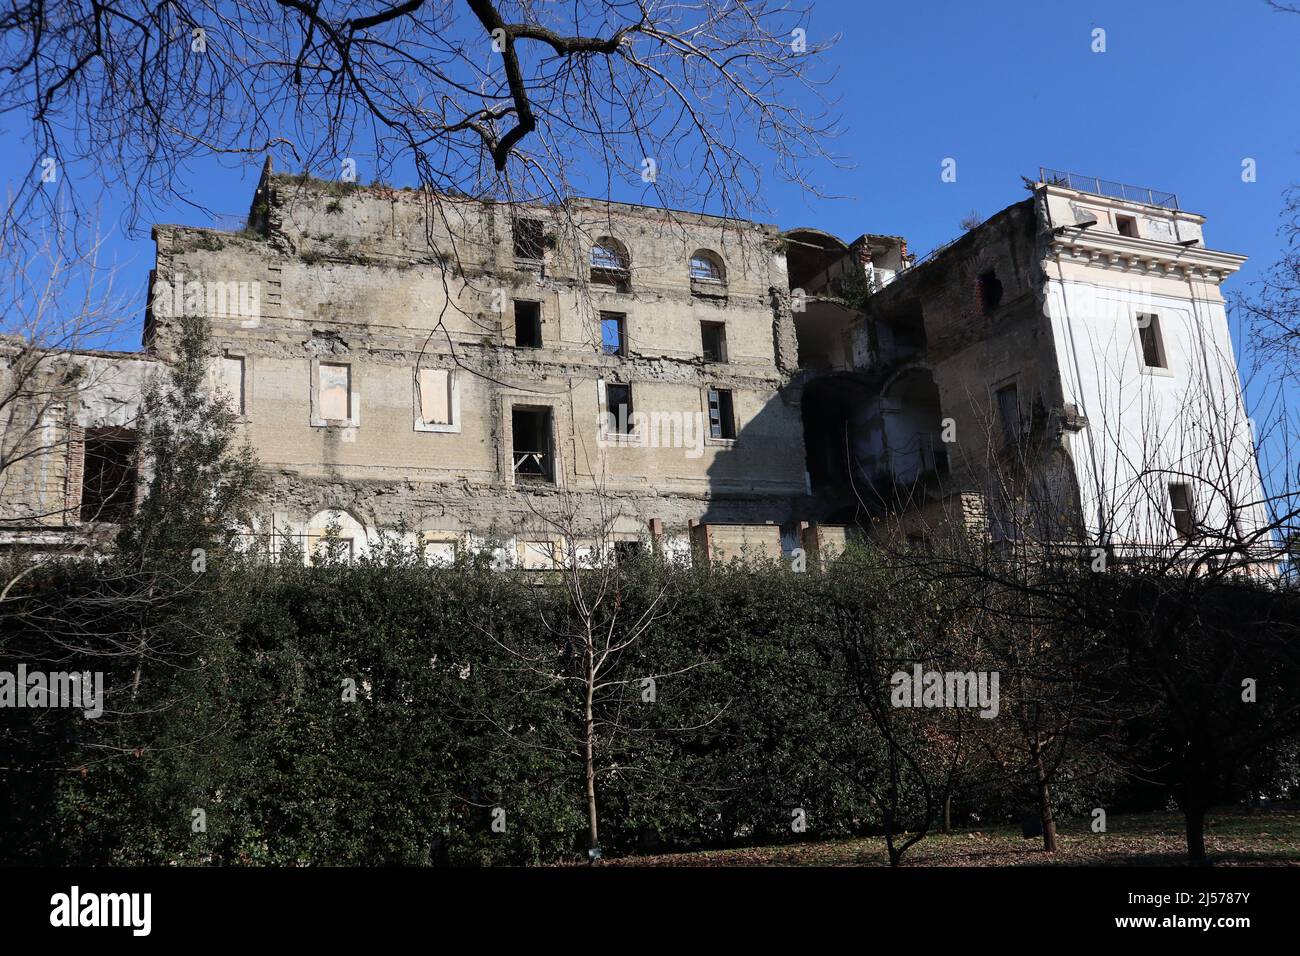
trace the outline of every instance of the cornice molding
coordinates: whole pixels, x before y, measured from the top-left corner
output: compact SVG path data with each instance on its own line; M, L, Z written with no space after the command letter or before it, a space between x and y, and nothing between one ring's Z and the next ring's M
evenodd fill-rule
M1134 238L1107 232L1066 227L1067 231L1052 236L1046 251L1047 257L1062 262L1073 262L1142 275L1209 281L1219 284L1239 269L1248 257L1197 247L1188 247L1156 240Z

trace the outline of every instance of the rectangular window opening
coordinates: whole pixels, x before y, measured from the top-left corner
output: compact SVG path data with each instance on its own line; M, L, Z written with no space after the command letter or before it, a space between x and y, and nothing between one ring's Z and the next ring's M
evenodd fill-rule
M730 390L716 389L709 389L708 394L708 404L710 436L716 439L736 439L734 412L733 394Z
M1136 318L1141 346L1144 365L1149 368L1167 368L1167 364L1159 322L1158 316L1154 314L1138 313Z
M1004 443L1010 445L1017 443L1021 435L1021 421L1017 386L1013 383L998 389L996 393L996 399Z
M616 563L620 564L634 561L644 554L643 542L635 540L614 541L614 554Z
M419 405L421 412L421 419L425 424L448 425L453 424L452 402L453 374L451 370L422 368L419 371Z
M513 221L513 248L515 259L540 260L544 257L544 225L542 220L531 218L518 218Z
M620 384L608 383L605 388L607 413L613 417L613 425L616 433L626 435L632 434L632 427L631 418L633 410L632 403L632 392L630 384Z
M1190 494L1190 489L1188 485L1183 483L1171 483L1168 487L1173 523L1179 537L1186 540L1193 537L1195 523Z
M978 276L978 289L981 306L984 315L991 316L1000 305L1003 297L1003 287L994 270L990 270Z
M1137 222L1135 218L1130 216L1116 215L1116 231L1121 235L1132 238L1139 238Z
M727 363L725 323L701 321L702 347L704 361L714 363Z
M547 482L554 480L551 408L523 406L516 406L512 408L513 472L516 479Z
M320 416L325 421L349 421L351 417L351 397L350 364L323 363L318 364L318 385Z
M81 522L101 521L123 523L134 510L137 480L137 440L133 430L119 428L86 429L80 517Z
M223 356L221 362L221 387L229 397L232 411L241 416L245 414L245 371L244 358L237 356Z
M522 301L516 300L514 304L515 326L515 346L522 348L538 348L542 347L541 303L533 301Z
M624 314L603 312L600 316L601 332L601 346L603 354L623 356L627 355L626 328L626 323Z

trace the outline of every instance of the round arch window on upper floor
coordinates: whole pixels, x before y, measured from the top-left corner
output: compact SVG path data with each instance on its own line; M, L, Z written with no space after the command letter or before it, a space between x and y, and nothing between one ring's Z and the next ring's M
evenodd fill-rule
M724 263L718 254L708 249L698 249L691 255L689 267L692 281L698 281L722 284L726 282L726 271Z
M598 285L614 286L620 291L626 291L630 278L630 257L624 244L616 239L607 236L598 238L591 250L591 283Z

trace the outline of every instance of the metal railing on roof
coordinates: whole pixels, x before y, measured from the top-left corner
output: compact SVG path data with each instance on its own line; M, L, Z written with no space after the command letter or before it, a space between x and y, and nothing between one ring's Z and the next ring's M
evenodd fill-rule
M1135 186L1070 172L1040 167L1040 181L1048 184L1064 186L1071 189L1117 199L1172 209L1179 209L1177 194L1144 187Z

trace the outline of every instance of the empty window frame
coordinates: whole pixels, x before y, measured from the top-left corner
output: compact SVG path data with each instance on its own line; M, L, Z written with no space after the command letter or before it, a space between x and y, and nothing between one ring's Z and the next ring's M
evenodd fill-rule
M1004 444L1009 445L1017 443L1021 436L1021 419L1017 384L1011 383L997 389L995 394L998 413Z
M609 272L627 272L629 265L627 255L619 241L609 238L604 238L596 242L593 246L591 254L591 266L593 270L601 270Z
M1159 368L1164 369L1168 367L1159 318L1155 313L1137 313L1136 322L1142 353L1143 365L1148 368Z
M725 282L725 272L719 257L710 251L701 249L695 252L692 256L690 262L690 279L717 282Z
M623 356L627 355L626 326L626 316L620 313L601 312L600 316L601 338L601 349L604 354Z
M542 344L541 303L534 301L527 301L515 300L514 305L515 329L515 346L521 348L540 348Z
M422 424L448 426L454 424L454 371L445 369L420 368L418 372L417 380L420 420Z
M515 479L549 482L554 481L554 462L552 432L552 413L549 407L515 406L511 409L512 443L512 466Z
M1116 214L1116 232L1121 235L1132 238L1139 238L1137 221L1135 217L1120 215Z
M978 276L978 290L982 313L987 316L992 315L1001 303L1003 296L1003 287L994 270L990 270Z
M630 267L630 258L624 246L619 241L609 237L603 237L592 246L591 256L590 281L596 285L612 286L615 290L625 292L629 290Z
M539 219L521 217L513 220L512 227L514 258L528 260L541 260L544 256L545 241L544 236L544 222Z
M1195 519L1189 485L1182 483L1169 483L1168 488L1173 525L1179 537L1186 540L1192 538L1195 530Z
M736 439L733 393L729 390L717 389L709 389L707 393L710 437L716 439Z
M320 362L317 369L319 405L320 418L328 422L348 421L352 419L351 371L350 365L342 363L332 363Z
M226 355L221 358L220 373L220 386L229 398L231 410L241 416L245 414L245 363L243 357Z
M632 398L632 389L630 384L607 383L605 387L606 401L606 409L611 419L611 424L616 434L628 435L632 434L633 428L631 419L633 411Z
M81 522L100 521L123 523L134 510L137 481L137 443L134 431L119 428L86 429L81 494L80 517Z
M701 321L702 351L704 361L714 363L727 363L726 339L725 324L719 322Z

